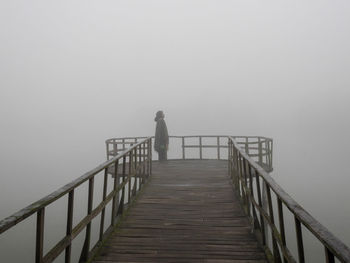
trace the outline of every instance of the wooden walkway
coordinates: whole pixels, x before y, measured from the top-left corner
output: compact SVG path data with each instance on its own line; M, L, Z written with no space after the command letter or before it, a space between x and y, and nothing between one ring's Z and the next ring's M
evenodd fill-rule
M230 180L227 174L227 161L209 160L193 160L179 161L175 160L164 163L153 162L153 173L150 181L115 233L107 242L93 262L100 263L123 262L197 262L240 263L245 262L258 263L267 262L265 254L252 233L250 224L245 216L238 199L234 193Z

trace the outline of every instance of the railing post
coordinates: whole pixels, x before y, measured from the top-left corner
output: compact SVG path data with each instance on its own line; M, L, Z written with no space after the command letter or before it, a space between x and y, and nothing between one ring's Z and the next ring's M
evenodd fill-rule
M199 136L199 151L200 159L202 159L202 136Z
M233 152L232 151L233 155L233 161L234 169L233 173L235 186L236 186L236 189L239 193L239 185L238 168L239 170L238 165L238 155L236 147L233 144L232 148Z
M281 199L278 197L277 201L278 205L278 211L279 219L280 231L282 243L285 248L286 246L285 228L284 223L283 208ZM285 263L286 261L287 263L287 258L283 257Z
M248 217L250 217L250 197L247 191L248 190L248 186L247 171L247 160L243 158L243 165L244 181L244 190L245 194L244 197L246 201L246 208Z
M79 262L86 262L88 259L90 247L91 233L91 221L87 224L86 229L86 234L84 243L82 251ZM93 177L89 179L88 202L88 205L87 214L90 215L92 211L93 199L94 178L94 177Z
M305 261L304 251L303 240L302 233L301 224L299 220L296 216L294 216L295 220L296 233L297 239L297 245L298 251L299 263L304 263Z
M106 154L107 160L111 159L109 157L109 142L107 139L106 144Z
M262 155L262 144L261 139L262 138L258 137L258 153L259 163L261 166L263 162Z
M113 144L113 156L116 156L118 152L118 145L115 141Z
M232 165L231 160L232 162L231 158L232 160L231 147L231 142L229 137L228 140L228 173L232 181ZM219 160L219 155L218 158Z
M260 227L259 224L256 212L255 207L253 203L253 200L255 200L255 197L253 187L253 181L252 168L251 168L248 163L249 184L250 189L251 203L253 218L253 227L256 228Z
M271 170L273 163L273 142L271 139L270 144L271 142L270 147L270 167L269 167Z
M73 214L74 196L74 189L70 191L68 195L68 205L67 218L66 235L69 236L70 236L72 232ZM70 244L66 247L65 254L65 263L70 263L71 261L71 244Z
M145 141L142 145L142 175L141 184L145 183L144 182L146 167L146 163L145 148Z
M141 185L142 182L141 181L143 177L143 169L142 154L142 145L143 145L142 143L139 147L139 168L138 166L139 176L138 180L139 184L139 188L138 188L140 191Z
M270 186L265 182L267 195L269 211L270 221L273 226L275 226L275 224L273 208L271 194ZM281 262L281 258L277 244L275 236L273 233L273 229L271 227L271 235L273 247L273 250L274 262Z
M133 189L132 192L132 196L135 196L136 194L137 188L136 190L137 184L137 172L138 172L137 170L138 166L137 162L138 158L137 153L137 147L134 147L136 148L132 151L134 152L133 155L134 161L133 159L134 164L133 166L134 171L133 175L134 179ZM132 178L131 176L130 181Z
M106 167L104 171L104 178L103 189L102 200L104 201L106 198L107 192L108 174L108 167ZM105 211L105 207L104 207L101 212L101 216L100 227L99 241L102 241L104 231L104 227ZM119 179L118 180L119 182Z
M123 214L124 207L125 193L125 184L122 189L122 191L120 203L118 209L118 214ZM126 175L126 155L124 155L122 161L123 162L122 165L122 183L124 183Z
M220 159L220 138L218 135L217 140L217 157L219 161Z
M270 145L269 140L267 139L265 139L265 152L264 150L265 154L264 152L265 156L265 161L266 167L267 165L270 169L270 158L269 154L270 150L269 151Z
M245 151L248 156L249 154L249 141L248 137L244 138L246 139L245 146Z
M132 161L133 163L133 155L131 150L129 153L129 166L128 183L128 205L130 205L131 201L130 203L131 197L131 178L132 178L131 176L133 172L132 170L133 168Z
M185 157L185 138L183 135L182 140L182 158L184 161Z
M325 253L326 263L334 263L335 261L335 259L333 254L326 246L325 248Z
M149 143L149 139L145 144L145 160L144 160L146 164L145 171L145 178L149 176L150 172L150 161L149 163L150 157ZM146 157L146 149L147 151L147 160Z
M265 180L263 180L262 191L262 209L266 212L268 212L268 205L266 186ZM268 224L266 220L264 223L265 225L264 227L266 231L267 227ZM266 232L266 243L269 243L268 235Z
M114 226L116 223L117 210L118 200L118 193L115 193L113 197L112 206L111 223ZM119 164L119 160L117 160L114 164L114 179L113 190L114 192L117 188L119 182L118 169Z
M152 138L150 138L149 141L149 162L150 164L149 175L153 174L152 173Z
M261 209L265 209L263 207L261 191L260 184L260 180L258 172L255 169L256 180L256 184L258 199L259 206ZM262 242L265 247L266 244L266 236L265 225L265 221L263 216L261 212L260 215L260 220L262 236Z
M243 180L243 167L242 169L243 163L243 158L240 154L239 152L238 155L238 170L239 182L241 190L241 195L243 206L245 207L246 204L245 203L246 199L245 201L245 192Z
M36 234L36 258L35 262L38 263L42 263L43 261L43 250L44 232L44 222L45 212L45 208L41 208L37 213L37 217Z

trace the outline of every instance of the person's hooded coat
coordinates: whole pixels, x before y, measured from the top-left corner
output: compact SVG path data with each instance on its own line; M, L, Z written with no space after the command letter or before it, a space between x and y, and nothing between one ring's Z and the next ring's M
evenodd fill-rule
M166 124L163 117L156 117L155 121L157 122L156 127L155 138L154 147L157 152L163 151L165 150L166 151L169 143L169 139L168 132Z

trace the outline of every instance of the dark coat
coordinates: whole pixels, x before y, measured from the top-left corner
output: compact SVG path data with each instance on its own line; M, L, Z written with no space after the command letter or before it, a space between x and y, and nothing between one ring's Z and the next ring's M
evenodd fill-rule
M164 150L166 151L169 143L169 139L167 127L165 122L163 118L161 118L157 120L156 128L155 137L154 147L157 152L164 151Z

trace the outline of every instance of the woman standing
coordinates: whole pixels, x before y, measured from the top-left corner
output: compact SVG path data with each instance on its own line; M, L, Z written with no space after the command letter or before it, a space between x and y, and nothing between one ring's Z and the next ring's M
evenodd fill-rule
M169 141L168 133L166 124L164 120L165 115L164 115L163 111L158 111L156 114L155 121L157 122L156 127L155 138L154 147L157 152L159 157L159 161L163 161L167 160L167 153Z

